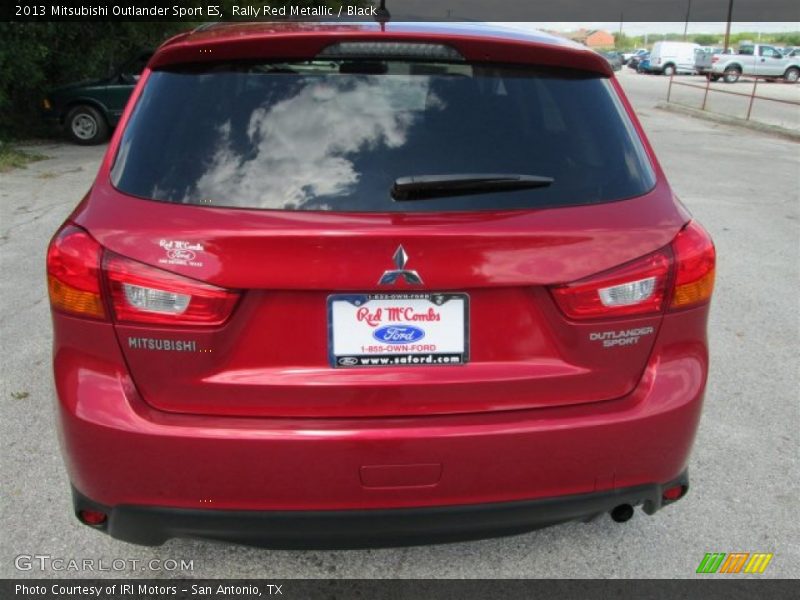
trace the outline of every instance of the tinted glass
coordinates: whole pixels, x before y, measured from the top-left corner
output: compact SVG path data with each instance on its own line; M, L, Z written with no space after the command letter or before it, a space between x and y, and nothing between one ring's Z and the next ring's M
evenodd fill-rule
M654 176L642 148L607 79L587 74L481 65L386 62L313 62L218 66L204 70L160 71L152 73L123 137L112 173L112 182L121 191L149 199L188 204L290 210L389 211L512 209L602 202L640 195L654 186ZM509 173L553 177L550 187L401 202L392 199L390 191L397 177L462 173Z

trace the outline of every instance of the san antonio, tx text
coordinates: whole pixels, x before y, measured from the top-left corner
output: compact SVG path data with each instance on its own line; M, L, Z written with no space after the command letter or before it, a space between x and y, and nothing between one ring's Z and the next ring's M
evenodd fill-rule
M220 584L213 586L208 586L193 584L183 587L176 585L157 585L133 584L94 585L67 584L35 585L15 584L15 595L32 595L43 596L49 593L54 596L81 596L94 597L126 595L131 595L135 597L148 596L175 596L179 592L195 596L207 597L216 596L257 597L283 595L282 585L273 584L253 585L238 585Z

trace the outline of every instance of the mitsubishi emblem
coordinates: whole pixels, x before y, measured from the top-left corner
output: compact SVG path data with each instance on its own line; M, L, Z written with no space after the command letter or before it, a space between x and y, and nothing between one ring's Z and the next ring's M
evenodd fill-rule
M404 268L408 260L408 256L401 244L397 249L393 256L396 269L385 271L379 280L378 285L390 285L395 283L399 277L403 277L408 285L422 285L423 281L415 270L407 270Z

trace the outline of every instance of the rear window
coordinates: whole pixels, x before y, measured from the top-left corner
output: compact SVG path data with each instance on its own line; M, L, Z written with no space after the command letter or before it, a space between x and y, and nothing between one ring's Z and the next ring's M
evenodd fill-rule
M480 64L317 60L260 64L228 64L152 72L124 134L112 172L112 183L122 192L153 200L197 205L286 210L402 212L534 208L605 202L641 195L653 187L655 178L639 140L607 79L589 73ZM519 190L492 190L412 201L395 201L390 193L395 180L402 177L478 173L531 175L553 178L551 186Z

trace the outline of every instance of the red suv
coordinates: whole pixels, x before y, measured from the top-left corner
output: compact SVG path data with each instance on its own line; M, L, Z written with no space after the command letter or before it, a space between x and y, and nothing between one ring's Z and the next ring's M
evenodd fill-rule
M91 190L50 243L46 262L54 330L54 365L62 441L79 520L126 542L157 545L174 536L215 538L280 548L407 544L507 534L610 512L615 521L627 520L639 504L648 515L686 494L687 462L700 415L708 365L706 328L716 257L711 239L674 196L634 114L603 56L557 38L482 26L263 24L215 25L171 39L154 54L133 93Z

